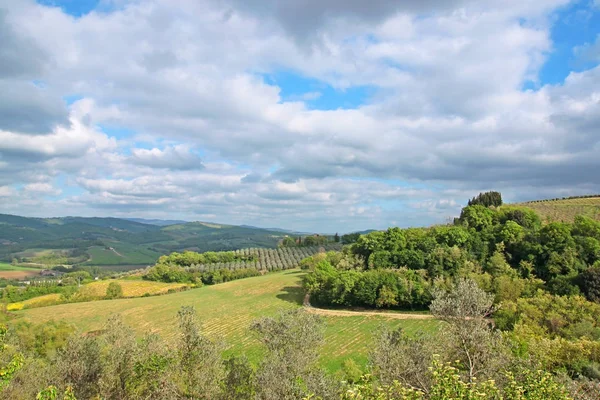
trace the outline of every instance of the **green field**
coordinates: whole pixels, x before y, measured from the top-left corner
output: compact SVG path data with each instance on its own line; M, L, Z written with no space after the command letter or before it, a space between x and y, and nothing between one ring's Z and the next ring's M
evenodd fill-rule
M17 266L12 265L7 263L0 262L0 278L9 279L23 279L29 276L36 275L40 273L40 269L36 268Z
M539 214L543 222L561 221L564 222L573 222L576 215L584 215L600 221L600 197L590 197L588 198L578 198L528 202L519 204L533 209Z
M39 271L40 269L29 267L16 266L11 264L5 263L0 262L0 271Z
M140 246L131 245L127 243L107 243L107 247L92 247L87 251L91 258L83 265L151 265L155 263L157 259L161 254L144 248Z
M176 315L181 306L193 304L201 318L205 333L214 339L223 340L229 345L228 353L246 353L250 359L256 361L261 353L258 341L248 330L251 321L262 316L275 314L280 310L301 307L303 295L300 285L302 272L293 270L225 283L163 296L67 304L20 311L17 315L32 322L43 322L51 320L66 320L84 332L100 330L109 316L118 313L133 327L140 336L148 332L155 332L172 341L176 333ZM382 325L405 328L408 332L436 330L439 323L432 320L399 320L381 316L367 316L347 317L326 317L326 341L324 346L322 364L330 371L338 370L344 359L351 357L364 365L373 333Z

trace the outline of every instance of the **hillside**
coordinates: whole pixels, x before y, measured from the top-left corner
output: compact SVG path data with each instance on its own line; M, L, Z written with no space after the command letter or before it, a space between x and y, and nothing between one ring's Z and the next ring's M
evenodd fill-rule
M176 315L181 306L194 305L201 318L204 330L210 337L224 341L229 345L228 352L237 354L244 352L255 362L260 355L258 342L248 331L249 324L256 318L266 315L272 315L283 309L301 307L304 294L300 284L302 273L296 270L292 270L210 286L164 296L67 304L20 311L19 318L38 323L54 320L65 320L85 332L100 331L110 314L120 313L126 323L132 326L140 336L149 332L155 332L168 339L173 339L176 331ZM372 335L381 324L403 328L411 334L421 330L435 330L439 322L425 319L403 320L383 315L336 315L326 316L326 342L323 354L328 355L321 363L331 371L338 370L344 359L351 357L362 364L366 363L366 357Z
M573 222L576 215L585 215L600 221L600 195L594 195L596 196L558 199L541 200L526 202L518 204L532 209L536 211L544 222L552 221Z
M76 264L106 266L144 265L153 264L159 256L176 251L190 250L202 252L257 247L273 248L285 234L281 232L249 227L200 222L194 222L168 225L164 226L116 218L89 218L75 217L53 218L30 218L0 214L0 262L11 263L14 259L18 264L41 267L62 264Z

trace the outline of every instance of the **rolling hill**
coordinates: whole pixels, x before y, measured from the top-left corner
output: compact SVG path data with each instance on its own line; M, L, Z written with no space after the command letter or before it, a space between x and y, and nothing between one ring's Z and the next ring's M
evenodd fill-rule
M304 294L301 285L302 272L298 270L290 270L251 278L243 279L163 296L86 302L37 308L19 311L17 319L37 323L64 320L83 332L95 332L102 329L105 322L111 314L119 313L127 324L133 327L139 336L152 331L169 340L175 339L177 326L176 315L181 306L194 306L201 319L204 331L209 337L227 342L229 353L245 353L254 362L261 356L259 342L248 330L252 321L258 317L272 315L283 309L302 307ZM393 314L358 313L349 315L333 313L324 317L326 322L325 343L322 354L327 355L320 363L330 371L339 370L344 360L350 357L364 366L373 334L380 326L401 327L409 334L419 331L435 331L440 323L432 319L396 319Z
M585 196L544 200L539 200L520 203L517 205L525 206L536 211L544 222L558 221L567 222L573 222L576 215L585 215L600 221L600 195Z
M153 224L118 218L92 218L74 217L52 218L29 218L11 215L0 214L0 262L10 262L14 260L19 264L33 266L43 266L63 264L76 264L105 266L144 265L153 264L159 256L176 251L190 250L202 252L209 251L231 250L252 247L276 247L280 239L284 237L286 233L251 227L228 225L203 222L194 222L165 225Z

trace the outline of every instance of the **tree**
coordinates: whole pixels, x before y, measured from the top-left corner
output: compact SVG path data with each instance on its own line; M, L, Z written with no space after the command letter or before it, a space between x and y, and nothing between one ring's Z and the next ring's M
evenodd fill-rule
M317 366L318 358L318 350L323 342L324 326L322 319L301 309L281 312L277 317L264 317L255 321L251 327L265 347L267 353L256 374L257 392L257 398L262 400L281 399L295 399L304 398L310 394L324 398L334 398L336 387Z
M335 243L339 243L340 241L340 237L337 232L336 232L334 236L334 241Z
M481 193L477 196L472 198L468 203L469 206L476 205L482 205L486 207L492 206L497 207L503 205L501 193L493 191L488 191L490 192Z
M461 210L461 214L459 220L465 225L470 228L474 228L475 230L480 231L489 227L493 224L494 215L494 211L482 205L476 204L478 205L470 205L466 207Z
M211 341L201 333L201 326L194 308L188 306L183 308L178 312L179 328L180 332L178 346L178 365L180 373L180 384L183 388L185 398L215 398L219 396L221 391L220 384L224 376L224 367L221 360L221 346Z
M503 353L502 339L499 332L492 330L489 323L486 319L494 310L493 304L494 296L481 290L473 280L465 279L458 279L450 291L439 289L433 291L434 298L430 306L430 310L435 317L448 323L448 327L442 333L448 336L447 342L450 347L450 351L454 353L461 366L465 370L468 381L472 383L476 377L483 376L487 377L499 368L497 364L504 360Z
M296 242L292 237L286 236L282 241L281 246L284 247L294 247L296 246Z
M98 342L95 337L73 335L68 340L65 346L58 351L54 368L59 386L71 386L74 392L77 397L87 399L92 397L98 393L99 387L99 381L102 374L103 366L100 359L101 349Z
M341 243L344 244L352 244L356 242L360 236L360 233L352 233L348 234L342 235L341 239Z
M115 282L110 282L107 288L105 297L108 299L114 299L119 298L123 296L123 291L122 287L119 283Z
M11 359L6 363L2 363L3 360L0 360L0 393L10 382L13 378L16 373L22 368L24 362L24 358L21 353L17 353L12 355ZM5 338L7 333L7 329L5 325L0 325L0 356L3 356L8 347L5 343Z
M600 303L600 262L596 262L596 264L592 267L583 272L578 279L580 288L587 298L589 300L595 302Z

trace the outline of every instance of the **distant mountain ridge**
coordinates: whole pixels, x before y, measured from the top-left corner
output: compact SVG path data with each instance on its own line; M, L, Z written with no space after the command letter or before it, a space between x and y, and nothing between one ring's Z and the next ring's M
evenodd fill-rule
M169 220L155 219L133 218L123 218L123 219L135 222L151 225L164 226L189 223L188 222L190 221L178 220Z
M0 261L46 265L52 264L115 265L144 265L153 264L160 255L187 250L200 251L217 251L256 247L274 248L286 234L279 230L271 230L247 226L239 226L205 222L188 222L176 220L159 220L83 217L33 218L5 214L0 214Z

